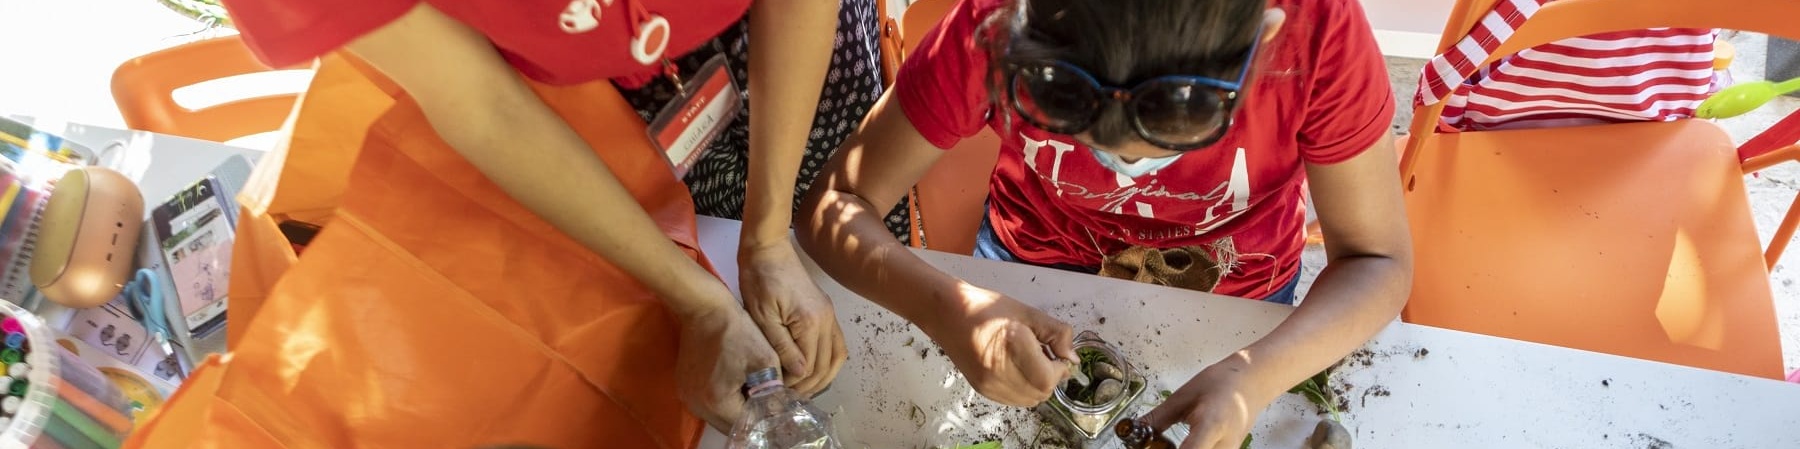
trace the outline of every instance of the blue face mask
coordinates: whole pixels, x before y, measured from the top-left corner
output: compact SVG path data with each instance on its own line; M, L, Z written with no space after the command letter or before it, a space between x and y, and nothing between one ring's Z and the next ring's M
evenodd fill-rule
M1127 163L1118 155L1089 147L1089 151L1099 163L1114 172L1132 178L1136 178L1157 170L1163 169L1177 161L1184 153L1158 158L1141 158L1135 162Z

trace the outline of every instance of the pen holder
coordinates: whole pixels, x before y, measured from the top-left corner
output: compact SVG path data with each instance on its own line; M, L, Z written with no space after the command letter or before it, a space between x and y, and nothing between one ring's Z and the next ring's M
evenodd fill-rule
M1083 388L1073 380L1066 381L1055 390L1051 398L1039 407L1039 412L1048 416L1050 421L1074 433L1089 442L1111 434L1111 426L1128 413L1146 387L1145 379L1119 351L1092 331L1084 331L1075 338L1074 348L1081 361L1076 369L1087 370L1094 383ZM1108 380L1117 382L1117 391L1097 392Z
M35 316L9 303L0 302L0 329L5 335L0 347L0 364L4 364L4 374L0 376L0 448L117 448L132 428L131 405L120 390L102 373L56 343L51 331Z

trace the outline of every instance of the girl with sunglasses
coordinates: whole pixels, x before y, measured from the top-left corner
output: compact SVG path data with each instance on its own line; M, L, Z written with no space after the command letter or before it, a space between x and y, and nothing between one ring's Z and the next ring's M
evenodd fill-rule
M1304 241L1305 197L1310 191L1326 234L1329 261L1294 314L1267 336L1202 370L1146 418L1158 430L1180 420L1193 426L1185 448L1237 447L1258 413L1287 389L1344 357L1398 315L1411 283L1410 245L1389 130L1395 106L1384 63L1356 0L961 0L905 61L896 84L835 156L801 208L800 242L822 267L846 286L915 323L942 347L977 391L997 402L1018 406L1038 404L1067 374L1064 360L1074 360L1071 327L1011 297L970 284L924 263L881 227L881 214L902 198L944 151L986 126L1003 140L975 252L982 257L1094 272L1106 257L1133 248L1195 248L1219 262L1215 293L1292 304Z

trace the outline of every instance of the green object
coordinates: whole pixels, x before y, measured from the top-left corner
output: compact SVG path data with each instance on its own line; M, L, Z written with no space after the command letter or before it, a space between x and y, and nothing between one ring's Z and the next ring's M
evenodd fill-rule
M1735 117L1753 111L1779 96L1800 90L1800 77L1779 83L1764 81L1737 84L1723 89L1702 102L1695 112L1696 117L1706 119L1718 119Z
M1328 368L1290 389L1289 393L1301 395L1317 406L1331 414L1334 421L1342 422L1340 412L1332 400L1332 396L1328 387L1331 369Z
M164 6L181 14L203 23L209 27L217 27L234 28L225 8L221 5L219 0L158 0Z
M1253 438L1253 434L1247 434L1240 446L1240 449L1250 449L1252 444Z
M104 448L117 448L122 444L119 436L113 433L94 420L65 401L55 400L52 409L52 422L60 421L65 423L88 440L93 442Z
M13 396L23 397L28 389L29 381L25 379L15 379L15 381L10 385L8 393Z
M8 365L21 362L23 359L24 354L17 349L8 348L0 351L0 362L3 362Z
M109 447L87 437L68 422L53 417L45 423L42 437L47 438L64 448L71 449L109 449L118 448L117 444Z

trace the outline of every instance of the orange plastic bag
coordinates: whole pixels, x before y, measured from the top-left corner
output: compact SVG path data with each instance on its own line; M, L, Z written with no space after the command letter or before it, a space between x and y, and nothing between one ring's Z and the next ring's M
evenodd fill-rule
M673 380L678 327L660 301L634 280L517 204L436 137L417 106L369 71L336 57L325 59L296 119L292 145L265 158L245 203L232 282L232 354L207 361L160 412L139 425L127 448L469 448L498 443L520 443L556 448L608 447L659 448L692 447L703 425L678 401ZM704 265L697 249L692 201L661 155L649 146L639 118L606 81L566 87L532 86L590 144L671 239ZM273 226L278 220L326 216L331 220L297 259ZM263 288L262 300L242 301Z

